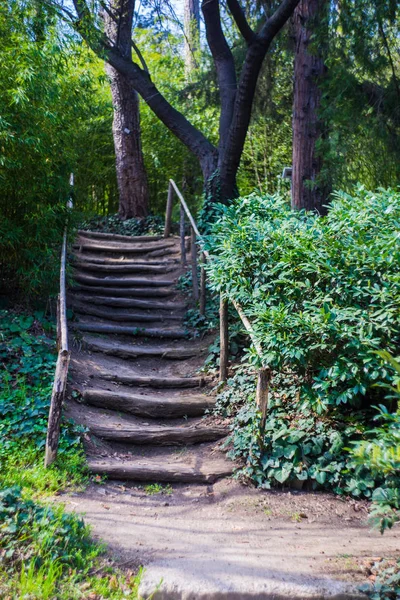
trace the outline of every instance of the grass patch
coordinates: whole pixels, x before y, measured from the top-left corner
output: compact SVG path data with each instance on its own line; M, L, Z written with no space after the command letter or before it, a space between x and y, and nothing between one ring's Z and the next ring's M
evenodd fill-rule
M82 489L88 481L81 438L84 429L64 419L61 429L58 459L51 467L44 469L44 450L51 393L56 357L55 338L55 324L41 313L27 314L0 310L0 594L0 598L16 600L77 600L83 598L89 600L136 598L140 574L118 570L108 564L104 558L104 547L93 541L89 528L79 516L65 512L62 506L48 504L49 497L62 491Z

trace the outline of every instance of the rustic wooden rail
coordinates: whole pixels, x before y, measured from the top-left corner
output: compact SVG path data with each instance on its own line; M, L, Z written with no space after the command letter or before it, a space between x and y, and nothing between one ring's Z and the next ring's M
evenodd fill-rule
M68 345L68 335L66 305L66 263L67 237L68 217L64 229L61 253L60 278L60 292L57 299L57 341L58 355L52 392L48 422L45 452L45 468L53 463L57 457L62 411L62 407L65 395L70 357L70 353ZM70 199L66 207L72 209L72 202ZM73 179L71 175L71 182L73 185Z
M184 199L175 182L171 178L169 182L166 211L164 237L168 237L171 232L172 214L174 195L178 197L180 204L180 214L181 264L186 265L185 224L185 214L188 219L191 229L191 262L194 300L199 302L200 313L205 314L206 290L206 276L204 266L206 260L210 260L209 253L203 248L198 248L198 242L202 243L202 238L198 230L197 225ZM219 376L220 382L226 382L228 375L229 341L228 306L228 299L221 294L219 311L220 327L220 371ZM272 372L268 366L263 366L258 370L256 400L261 416L261 433L264 430L268 406L269 386ZM257 353L262 361L262 348L255 335L251 324L239 303L232 299L231 301L252 341ZM197 258L198 250L200 250L200 261L201 265L200 288L198 279Z

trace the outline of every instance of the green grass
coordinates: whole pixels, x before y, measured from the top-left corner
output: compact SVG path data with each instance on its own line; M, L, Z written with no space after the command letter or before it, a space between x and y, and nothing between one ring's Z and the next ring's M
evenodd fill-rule
M12 600L65 600L136 599L141 573L125 572L109 565L104 556L105 548L92 540L90 530L78 515L67 513L62 506L51 501L51 497L63 491L82 490L89 480L81 439L84 429L71 422L64 421L61 428L58 459L48 468L44 468L44 453L50 397L55 364L54 324L39 313L32 315L0 310L0 598Z
M150 496L153 495L162 494L167 495L171 495L173 492L172 486L170 484L164 485L157 483L153 483L144 486L144 490L146 494Z

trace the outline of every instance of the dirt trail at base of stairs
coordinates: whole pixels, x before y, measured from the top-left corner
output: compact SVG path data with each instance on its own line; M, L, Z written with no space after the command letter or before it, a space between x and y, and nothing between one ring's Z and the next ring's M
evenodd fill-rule
M382 535L367 524L368 503L343 499L324 493L264 491L244 486L233 479L224 479L212 485L173 485L166 489L167 493L149 494L143 486L118 482L92 485L83 493L62 497L68 510L85 513L85 520L92 525L95 536L107 543L118 563L133 569L144 564L145 571L141 590L145 598L163 580L155 599L268 598L282 597L289 598L353 598L360 584L373 583L372 564L381 557L394 558L400 556L400 532L397 528Z

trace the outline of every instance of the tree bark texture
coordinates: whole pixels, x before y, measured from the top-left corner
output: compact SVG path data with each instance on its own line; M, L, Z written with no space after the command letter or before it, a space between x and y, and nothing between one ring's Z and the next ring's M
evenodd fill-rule
M322 15L324 6L326 0L300 0L293 16L295 37L294 88L293 121L292 208L297 209L315 210L322 214L326 211L325 204L327 204L329 192L328 186L318 181L322 166L322 157L317 152L316 145L322 134L322 126L318 114L321 98L321 92L318 85L325 72L325 66L321 54L315 50L310 52L310 46L313 26Z
M186 77L189 78L191 74L195 69L197 65L196 62L196 53L198 52L200 44L200 9L199 0L185 0L184 9L184 25L185 43L184 47L185 55L185 65Z
M142 150L139 105L139 98L131 79L122 74L110 65L106 63L106 71L110 81L113 105L113 134L116 162L116 170L119 195L119 214L122 220L133 218L143 218L147 216L149 208L149 197L147 176L145 168ZM131 35L134 4L133 0L115 0L112 7L116 14L120 16L119 23L114 22L110 15L104 12L105 31L124 57L131 60Z
M92 13L86 0L73 0L77 16L73 26L82 36L99 56L107 55L107 62L123 76L131 81L133 86L155 114L166 126L198 159L203 173L207 195L211 201L227 202L237 195L236 184L236 176L244 146L251 115L252 106L258 78L262 63L272 41L292 15L300 0L282 0L272 14L267 17L257 32L251 29L239 0L228 0L228 7L239 31L247 44L246 56L240 68L236 68L232 52L225 37L221 21L220 0L202 0L201 6L205 22L206 35L216 70L220 97L220 139L218 148L198 129L192 125L184 115L173 107L157 88L152 80L142 57L135 57L134 61L121 51L120 43L116 47L107 31L103 37L96 27ZM124 31L129 18L122 13L118 13L116 21L119 32ZM133 17L133 0L114 0L130 6L130 13Z

